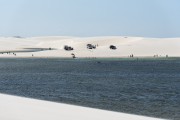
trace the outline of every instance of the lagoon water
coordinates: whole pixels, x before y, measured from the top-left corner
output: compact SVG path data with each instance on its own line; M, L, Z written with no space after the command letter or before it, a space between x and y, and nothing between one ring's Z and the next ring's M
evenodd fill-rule
M28 58L21 58L17 59L11 58L0 58L0 93L22 96L26 97L71 104L102 109L115 111L147 116L171 119L180 119L180 58L158 59L104 59L60 59L56 58L52 59Z

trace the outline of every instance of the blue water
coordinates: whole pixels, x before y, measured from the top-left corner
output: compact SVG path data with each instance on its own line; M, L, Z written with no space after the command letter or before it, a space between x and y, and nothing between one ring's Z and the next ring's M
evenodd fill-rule
M28 59L14 59L0 58L0 93L15 95L58 102L78 105L115 111L135 114L161 118L165 118L177 120L180 119L180 58L164 59L91 59L78 59L74 60L68 59Z

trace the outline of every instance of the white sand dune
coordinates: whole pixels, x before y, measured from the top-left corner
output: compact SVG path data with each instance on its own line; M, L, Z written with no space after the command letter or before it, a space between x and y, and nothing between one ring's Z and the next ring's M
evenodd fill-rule
M122 113L108 111L95 109L82 107L64 104L44 101L31 99L18 97L0 94L0 120L159 120L161 119L147 117L141 116L133 115Z
M73 53L78 57L127 57L132 54L135 56L142 57L152 57L155 55L164 56L168 55L172 57L179 57L180 55L180 38L153 38L131 37L112 36L102 37L79 37L53 36L51 37L43 37L21 38L16 38L12 37L6 38L1 37L0 40L0 52L15 51L24 51L24 48L54 48L54 50L47 50L35 52L25 52L20 53L18 52L16 56L15 56L11 54L0 54L0 57L31 57L33 53L34 57L72 57L71 54ZM87 44L97 45L97 48L92 50L88 49L87 48ZM65 44L74 48L74 50L70 51L65 51L64 48ZM113 45L117 47L117 49L115 50L111 50L108 46Z

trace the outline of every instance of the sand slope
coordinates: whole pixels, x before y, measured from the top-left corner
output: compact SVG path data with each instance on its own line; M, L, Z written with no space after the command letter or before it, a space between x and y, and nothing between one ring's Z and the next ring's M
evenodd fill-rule
M6 95L0 94L0 120L159 120L161 119L132 115L122 113L106 111L102 110L95 109L82 107L57 103L50 102L38 100L24 98Z

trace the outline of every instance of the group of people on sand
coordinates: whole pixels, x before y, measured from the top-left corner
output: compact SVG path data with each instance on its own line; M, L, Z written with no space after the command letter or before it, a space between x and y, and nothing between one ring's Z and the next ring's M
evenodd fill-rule
M0 53L1 54L7 54L11 55L11 53L12 52L4 52ZM14 56L17 56L17 54L13 52L12 53ZM32 53L32 58L34 56Z
M161 57L161 55L157 55L159 54L153 56L154 58ZM170 56L167 55L164 57L168 58Z
M1 52L1 54L9 54L10 56L11 52ZM16 56L16 53L12 52L13 55Z
M131 53L130 58L133 58L135 56L132 54Z

